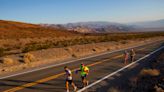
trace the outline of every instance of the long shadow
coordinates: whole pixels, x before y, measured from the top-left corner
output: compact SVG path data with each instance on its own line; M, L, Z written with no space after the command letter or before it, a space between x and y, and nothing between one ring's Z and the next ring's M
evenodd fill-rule
M130 81L131 83L130 78L137 76L137 75L141 69L142 70L143 68L147 68L151 66L151 62L154 61L159 54L160 53L164 51L164 49L162 50L161 51L154 54L149 57L150 58L145 59L138 63L139 64L134 67L135 68L129 69L127 68L126 70L119 72L120 76L111 76L115 78L113 79L108 79L104 80L106 84L104 84L104 85L100 83L95 86L95 89L94 87L89 89L89 90L86 91L89 92L93 92L91 91L98 92L110 92L108 91L113 92L109 90L112 88L115 88L119 90L119 92L136 92L136 91L132 89L134 88L130 88L133 86L129 85Z

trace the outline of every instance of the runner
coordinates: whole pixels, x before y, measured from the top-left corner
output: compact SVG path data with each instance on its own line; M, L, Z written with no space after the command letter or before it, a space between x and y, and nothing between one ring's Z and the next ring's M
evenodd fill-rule
M129 59L128 54L128 53L125 49L124 56L124 64L127 64L128 62L128 57Z
M135 53L134 49L131 49L130 54L131 62L134 62L134 59Z
M67 92L69 92L69 85L70 83L73 87L75 92L76 92L77 88L74 83L73 81L72 74L71 70L66 66L65 65L64 69L66 73L66 82L65 83Z
M76 71L81 71L81 76L83 87L87 86L89 84L89 80L88 82L87 77L89 73L89 68L83 64L81 64L80 67L80 69Z

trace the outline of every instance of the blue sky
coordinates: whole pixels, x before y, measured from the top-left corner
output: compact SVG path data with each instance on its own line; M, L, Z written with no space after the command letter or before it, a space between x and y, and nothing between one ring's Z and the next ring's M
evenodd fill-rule
M144 21L160 19L164 19L164 0L0 0L0 19L20 21L32 23L63 23L74 22L95 21L101 21L118 22L125 23L129 22Z

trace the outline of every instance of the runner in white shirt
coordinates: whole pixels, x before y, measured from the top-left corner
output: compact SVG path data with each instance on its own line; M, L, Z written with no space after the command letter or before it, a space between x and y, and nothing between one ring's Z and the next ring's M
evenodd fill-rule
M73 87L75 92L77 89L77 88L74 83L73 81L72 74L71 70L66 66L64 68L66 75L66 82L65 83L67 92L69 92L69 85L70 83Z

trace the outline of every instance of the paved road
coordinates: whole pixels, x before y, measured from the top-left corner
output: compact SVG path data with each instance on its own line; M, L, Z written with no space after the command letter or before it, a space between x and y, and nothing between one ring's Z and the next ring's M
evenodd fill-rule
M81 62L89 66L90 68L90 73L89 77L90 83L92 83L99 79L125 66L123 63L122 55L123 51L119 51L113 53L102 55L95 57L94 57L87 59L81 60L67 64L54 67L26 74L20 75L13 77L8 78L0 80L0 92L43 92L65 92L65 80L63 67L67 65L67 66L73 70L77 70ZM136 56L136 60L151 52L160 47L163 46L163 42L159 42L157 43L151 44L138 47L135 48L137 54ZM81 86L80 78L79 74L73 74L75 83L78 87L80 90ZM101 86L99 84L97 89L97 86L93 87L86 91L96 92L94 91L100 92L100 90ZM105 88L109 88L107 85ZM108 90L103 90L106 91Z

